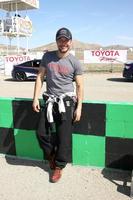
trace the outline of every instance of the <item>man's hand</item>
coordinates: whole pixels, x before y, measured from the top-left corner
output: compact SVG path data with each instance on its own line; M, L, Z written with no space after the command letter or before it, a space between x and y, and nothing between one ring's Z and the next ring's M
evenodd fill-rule
M74 113L74 122L80 121L81 115L81 109L79 109L77 108Z
M32 107L35 112L40 112L40 104L38 98L37 100L33 100L33 102Z

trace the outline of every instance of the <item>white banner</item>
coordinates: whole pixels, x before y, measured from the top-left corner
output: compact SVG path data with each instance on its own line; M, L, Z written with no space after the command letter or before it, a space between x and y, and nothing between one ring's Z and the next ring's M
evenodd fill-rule
M122 63L126 62L127 58L127 50L85 50L84 53L84 63Z
M10 56L5 56L5 75L7 75L11 76L11 74L13 67L14 64L17 64L25 62L35 58L35 55L19 55L21 56L16 55L12 55Z
M16 18L16 23L17 31L19 34L30 35L32 34L32 21L29 19L28 19L24 18L26 19L19 17ZM14 19L15 21L15 18Z
M11 17L5 18L2 22L1 20L0 28L2 33L3 30L3 34L6 33L4 34L9 34L11 36L15 36L16 38L16 35L25 36L31 36L32 34L32 22L27 15L25 18L24 18L16 16L15 17Z

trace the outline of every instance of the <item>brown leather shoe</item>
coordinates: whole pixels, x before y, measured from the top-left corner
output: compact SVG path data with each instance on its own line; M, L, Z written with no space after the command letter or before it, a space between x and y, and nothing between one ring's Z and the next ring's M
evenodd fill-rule
M56 167L51 178L51 182L56 183L58 180L59 182L60 177L61 179L62 173L62 169L58 167Z

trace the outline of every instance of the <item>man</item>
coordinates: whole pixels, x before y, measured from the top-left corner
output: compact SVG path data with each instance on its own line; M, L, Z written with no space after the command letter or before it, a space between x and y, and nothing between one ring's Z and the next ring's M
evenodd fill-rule
M49 159L50 168L54 170L51 179L52 182L57 182L61 177L62 173L62 169L64 168L71 158L72 134L72 129L73 123L79 121L81 117L82 104L83 96L83 91L82 70L80 62L69 52L72 44L72 35L70 31L66 28L62 28L57 31L56 36L56 41L58 49L59 50L55 51L47 52L43 55L39 70L35 84L33 102L33 110L39 113L40 109L39 101L38 99L44 79L44 76L46 76L46 85L47 91L43 95L45 106L43 114L45 120L41 121L38 130L38 137L40 145L46 154L48 161ZM53 141L50 131L53 124L55 125L56 139ZM73 84L74 80L76 87L76 95L73 88L75 88Z

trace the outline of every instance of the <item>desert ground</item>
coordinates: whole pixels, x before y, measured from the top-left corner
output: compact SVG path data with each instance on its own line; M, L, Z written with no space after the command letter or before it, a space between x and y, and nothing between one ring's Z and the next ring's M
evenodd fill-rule
M133 81L128 81L124 78L122 77L122 73L94 73L90 72L92 73L85 73L84 76L84 100L95 101L104 101L123 102L133 102ZM26 98L32 98L33 96L34 85L35 81L27 81L23 82L13 81L11 77L4 76L4 74L0 74L0 96L3 97L10 97L15 98L13 97ZM46 88L46 83L44 82L42 90L40 95L40 99L43 92Z

